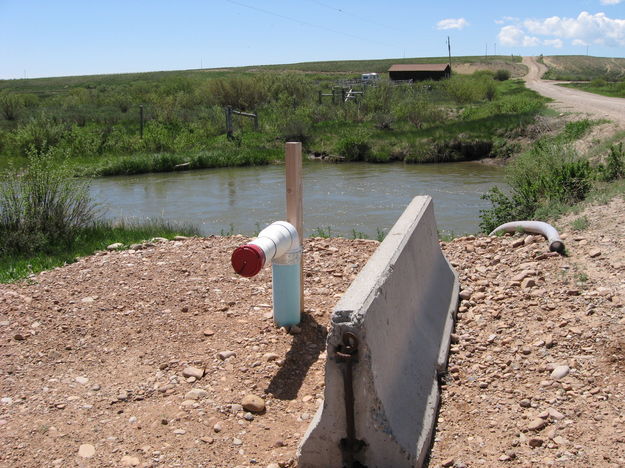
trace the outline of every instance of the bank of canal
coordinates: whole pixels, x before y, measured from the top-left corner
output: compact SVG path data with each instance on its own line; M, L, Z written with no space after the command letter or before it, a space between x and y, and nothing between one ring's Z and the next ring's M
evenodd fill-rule
M472 162L421 165L349 163L338 164L306 162L304 166L304 219L306 236L314 235L320 228L327 232L329 226L333 235L351 236L361 233L370 238L376 238L380 230L386 231L392 226L407 204L414 196L426 194L433 197L439 229L458 234L478 232L479 209L488 207L488 203L479 197L494 185L503 185L503 168ZM275 220L284 218L284 166L263 166L256 167L229 168L94 179L92 183L92 194L105 211L105 218L143 219L158 217L197 224L204 235L233 232L253 235L262 227Z

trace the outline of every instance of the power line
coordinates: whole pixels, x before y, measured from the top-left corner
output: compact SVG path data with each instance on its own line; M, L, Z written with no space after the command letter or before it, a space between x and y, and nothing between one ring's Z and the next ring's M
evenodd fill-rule
M322 30L336 34L345 36L362 41L373 43L387 47L394 47L393 45L386 43L355 35L345 32L336 30L291 17L243 3L235 0L224 0L230 3L259 12L272 16L278 17L286 20L295 22L299 24Z
M307 0L308 2L316 4L340 13L344 15L352 17L357 19L363 22L374 25L381 28L389 30L395 32L405 32L395 28L376 22L360 16L353 13L348 12L344 10L317 0Z

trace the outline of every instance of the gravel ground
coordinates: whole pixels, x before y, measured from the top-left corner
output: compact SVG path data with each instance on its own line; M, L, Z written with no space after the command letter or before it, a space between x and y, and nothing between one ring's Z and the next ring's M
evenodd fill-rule
M625 466L625 282L625 201L616 198L609 205L589 207L581 214L561 220L568 253L565 257L545 255L546 243L542 238L461 238L443 246L445 253L459 272L466 299L461 302L450 357L448 372L444 379L441 407L430 466L571 466L582 467ZM572 220L583 215L589 220L589 226L581 232L569 231Z
M288 333L274 326L271 317L270 268L251 280L234 275L228 258L235 247L248 240L241 237L223 238L213 237L155 244L142 250L101 253L68 266L37 275L26 283L0 286L0 467L86 466L265 466L271 463L292 467L296 447L323 395L323 369L326 326L335 303L377 246L375 240L313 239L306 241L305 316L301 326Z
M272 325L269 269L250 280L233 275L228 260L233 249L248 239L238 236L158 243L141 250L104 252L31 278L28 282L0 287L0 467L76 466L200 466L295 466L295 448L321 401L323 390L324 342L331 309L376 247L376 241L310 238L306 244L306 310L302 325L289 333ZM580 233L569 230L572 217L561 222L569 256L549 255L544 239L531 236L492 238L463 237L441 246L459 273L463 290L447 375L443 376L442 404L429 466L625 466L625 322L623 311L625 300L625 201L618 199L605 206L590 207L584 212L590 225Z

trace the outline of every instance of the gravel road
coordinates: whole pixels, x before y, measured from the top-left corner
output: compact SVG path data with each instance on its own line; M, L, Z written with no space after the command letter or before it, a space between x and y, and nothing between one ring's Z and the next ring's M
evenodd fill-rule
M581 112L590 114L595 118L606 118L612 120L620 126L625 126L625 99L598 95L579 90L557 85L563 81L545 81L540 78L547 70L546 66L538 62L535 57L523 57L523 63L528 67L529 71L525 78L527 87L539 93L556 101L554 106L557 110L565 112Z

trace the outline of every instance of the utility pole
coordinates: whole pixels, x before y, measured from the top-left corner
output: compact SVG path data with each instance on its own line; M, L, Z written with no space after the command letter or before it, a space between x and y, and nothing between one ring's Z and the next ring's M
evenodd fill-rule
M496 48L496 43L494 43L494 55L496 56L497 55Z
M450 38L448 35L447 40L448 50L449 56L449 60L450 72L451 74L451 68L452 64L451 57Z

